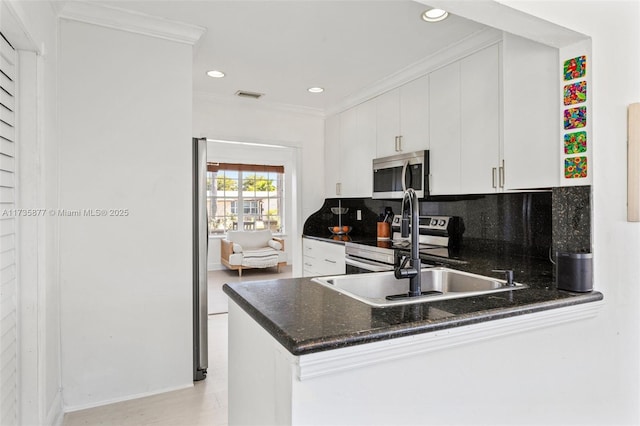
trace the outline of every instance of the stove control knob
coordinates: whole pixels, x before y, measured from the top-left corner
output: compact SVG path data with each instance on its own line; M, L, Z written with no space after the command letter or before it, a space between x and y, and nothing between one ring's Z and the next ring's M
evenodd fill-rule
M444 219L440 219L438 225L441 226L445 226L446 222L446 220Z
M431 226L437 226L438 222L438 220L434 218L432 219L431 220Z

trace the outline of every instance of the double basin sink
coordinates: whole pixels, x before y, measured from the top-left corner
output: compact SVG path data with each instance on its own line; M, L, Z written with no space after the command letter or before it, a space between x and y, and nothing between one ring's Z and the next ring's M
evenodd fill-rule
M485 276L473 274L443 267L436 267L421 270L421 278L422 296L410 297L401 297L409 292L409 279L396 279L393 272L383 272L321 277L313 278L312 280L344 295L348 296L372 306L377 307L391 306L465 297L515 290L526 288L524 284L516 283L508 287L506 281Z

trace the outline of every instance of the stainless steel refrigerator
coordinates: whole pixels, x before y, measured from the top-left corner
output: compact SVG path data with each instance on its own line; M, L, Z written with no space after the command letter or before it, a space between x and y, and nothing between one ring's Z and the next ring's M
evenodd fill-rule
M206 379L208 364L208 349L207 326L208 315L207 268L208 239L206 202L207 192L207 151L206 138L193 138L193 225L193 381Z

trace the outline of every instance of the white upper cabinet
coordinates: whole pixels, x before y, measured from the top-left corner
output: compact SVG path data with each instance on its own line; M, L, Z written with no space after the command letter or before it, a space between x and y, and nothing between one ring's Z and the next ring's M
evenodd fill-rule
M325 119L325 194L326 198L332 198L339 196L340 188L340 136L341 124L340 115L333 115Z
M425 75L400 87L400 138L399 142L401 151L406 152L410 152L429 149L429 97L430 95L429 76Z
M430 159L431 195L450 195L495 192L497 184L500 149L499 108L500 99L499 80L499 49L496 44L430 73ZM495 179L492 173L495 169Z
M371 197L371 162L373 158L426 149L430 151L430 194L438 195L476 194L537 189L558 186L560 182L560 152L558 141L560 124L559 63L557 49L505 33L502 39L414 80L327 120L326 127L326 181L327 197Z
M325 159L328 163L325 169L325 189L327 197L372 197L372 161L376 153L376 107L374 102L367 102L334 116L328 117L325 123L326 128Z
M400 144L399 140L400 132L400 89L398 88L387 92L379 96L375 100L377 111L377 127L376 150L376 157L383 157L397 154L400 150Z
M430 124L429 128L430 136L430 183L432 195L443 195L460 194L461 163L460 159L461 141L460 80L460 62L455 62L430 73Z
M430 155L431 195L450 195L495 192L498 184L498 164L500 160L500 122L499 45L494 45L479 51L435 71L430 74Z
M374 102L366 102L356 107L358 127L357 128L357 139L358 143L350 150L348 155L344 158L347 171L348 180L353 183L348 196L353 197L371 197L373 189L372 162L376 155L376 145L377 123L376 106ZM355 158L357 161L350 161Z
M561 98L559 93L558 50L511 34L505 34L503 41L503 118L504 134L503 138L504 180L505 190L533 189L558 186L560 182L560 149L558 143L558 131L561 127L559 102Z
M461 190L464 193L484 193L496 191L503 177L500 162L500 78L499 45L493 45L460 60L460 94L461 142L460 152Z
M430 74L430 166L432 195L475 194L545 188L559 185L559 166L558 131L559 127L558 60L557 50L525 39L505 34L503 42L482 49Z
M376 157L390 156L402 152L408 152L429 149L429 76L425 75L400 87L382 94L376 98L377 112L377 139Z

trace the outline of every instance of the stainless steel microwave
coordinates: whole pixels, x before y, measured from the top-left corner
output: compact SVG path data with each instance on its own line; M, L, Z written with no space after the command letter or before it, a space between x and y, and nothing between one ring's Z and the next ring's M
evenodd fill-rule
M408 188L413 188L419 198L423 198L427 196L429 191L429 150L423 150L414 152L399 154L387 157L379 158L373 160L373 191L372 198L377 199L389 199L402 198L405 190Z

